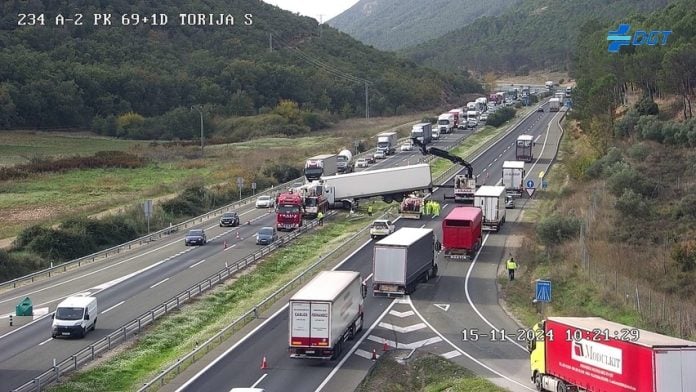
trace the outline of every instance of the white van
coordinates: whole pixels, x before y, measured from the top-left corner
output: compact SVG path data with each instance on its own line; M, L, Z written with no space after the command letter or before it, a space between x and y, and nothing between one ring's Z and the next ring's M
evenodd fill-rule
M61 336L71 336L75 335L80 338L84 337L87 331L95 329L97 320L97 300L95 297L83 296L73 296L66 299L58 305L55 312L52 317L53 318L52 327L52 337L55 338Z

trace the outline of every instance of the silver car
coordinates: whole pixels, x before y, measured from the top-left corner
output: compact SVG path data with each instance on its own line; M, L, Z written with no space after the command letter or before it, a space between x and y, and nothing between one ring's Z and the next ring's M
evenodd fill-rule
M259 196L256 201L256 208L273 208L275 203L273 199L269 196Z

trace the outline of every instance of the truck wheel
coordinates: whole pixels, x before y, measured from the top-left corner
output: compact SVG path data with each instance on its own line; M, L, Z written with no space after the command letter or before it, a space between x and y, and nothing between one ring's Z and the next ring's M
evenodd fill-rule
M534 381L535 387L537 390L538 391L543 391L542 384L542 377L540 373L536 373L534 377Z
M428 282L430 279L430 270L428 270L424 273L423 282Z
M568 389L565 383L564 382L559 380L558 384L557 385L557 392L568 392Z
M438 272L438 265L436 264L435 263L432 269L432 277L436 277Z
M96 328L97 319L96 317L91 328L91 329L93 332Z

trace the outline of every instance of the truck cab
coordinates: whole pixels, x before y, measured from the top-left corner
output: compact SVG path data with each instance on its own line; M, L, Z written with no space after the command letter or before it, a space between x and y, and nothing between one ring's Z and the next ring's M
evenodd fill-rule
M276 225L278 231L287 230L292 230L302 226L302 220L304 209L302 197L297 193L289 193L282 193L278 198L278 202L276 208Z

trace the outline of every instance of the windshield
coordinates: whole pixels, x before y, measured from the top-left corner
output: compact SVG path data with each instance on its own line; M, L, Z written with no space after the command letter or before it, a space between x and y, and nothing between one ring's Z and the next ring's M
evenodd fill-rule
M300 211L300 210L299 206L295 205L280 205L278 208L278 212L283 213L295 213Z
M317 205L317 199L315 198L306 198L305 201L305 206L311 207Z
M263 228L259 230L258 234L262 236L271 236L273 233L273 229L271 228Z
M84 312L84 308L74 307L60 307L56 309L56 314L55 318L61 320L81 320Z
M347 157L343 156L338 156L337 158L337 162L340 163L347 162Z
M323 168L306 168L305 170L305 174L322 174L323 172Z
M386 229L388 227L386 223L384 222L376 222L373 224L373 228L378 229Z
M270 197L268 196L262 196L258 198L258 201L266 201L270 200Z
M188 236L202 236L203 233L202 230L191 230L190 232L189 230Z
M226 213L221 217L226 218L234 218L235 216L235 214L233 213Z
M438 123L440 125L447 125L451 122L450 121L446 119L441 119L443 120L439 120Z

